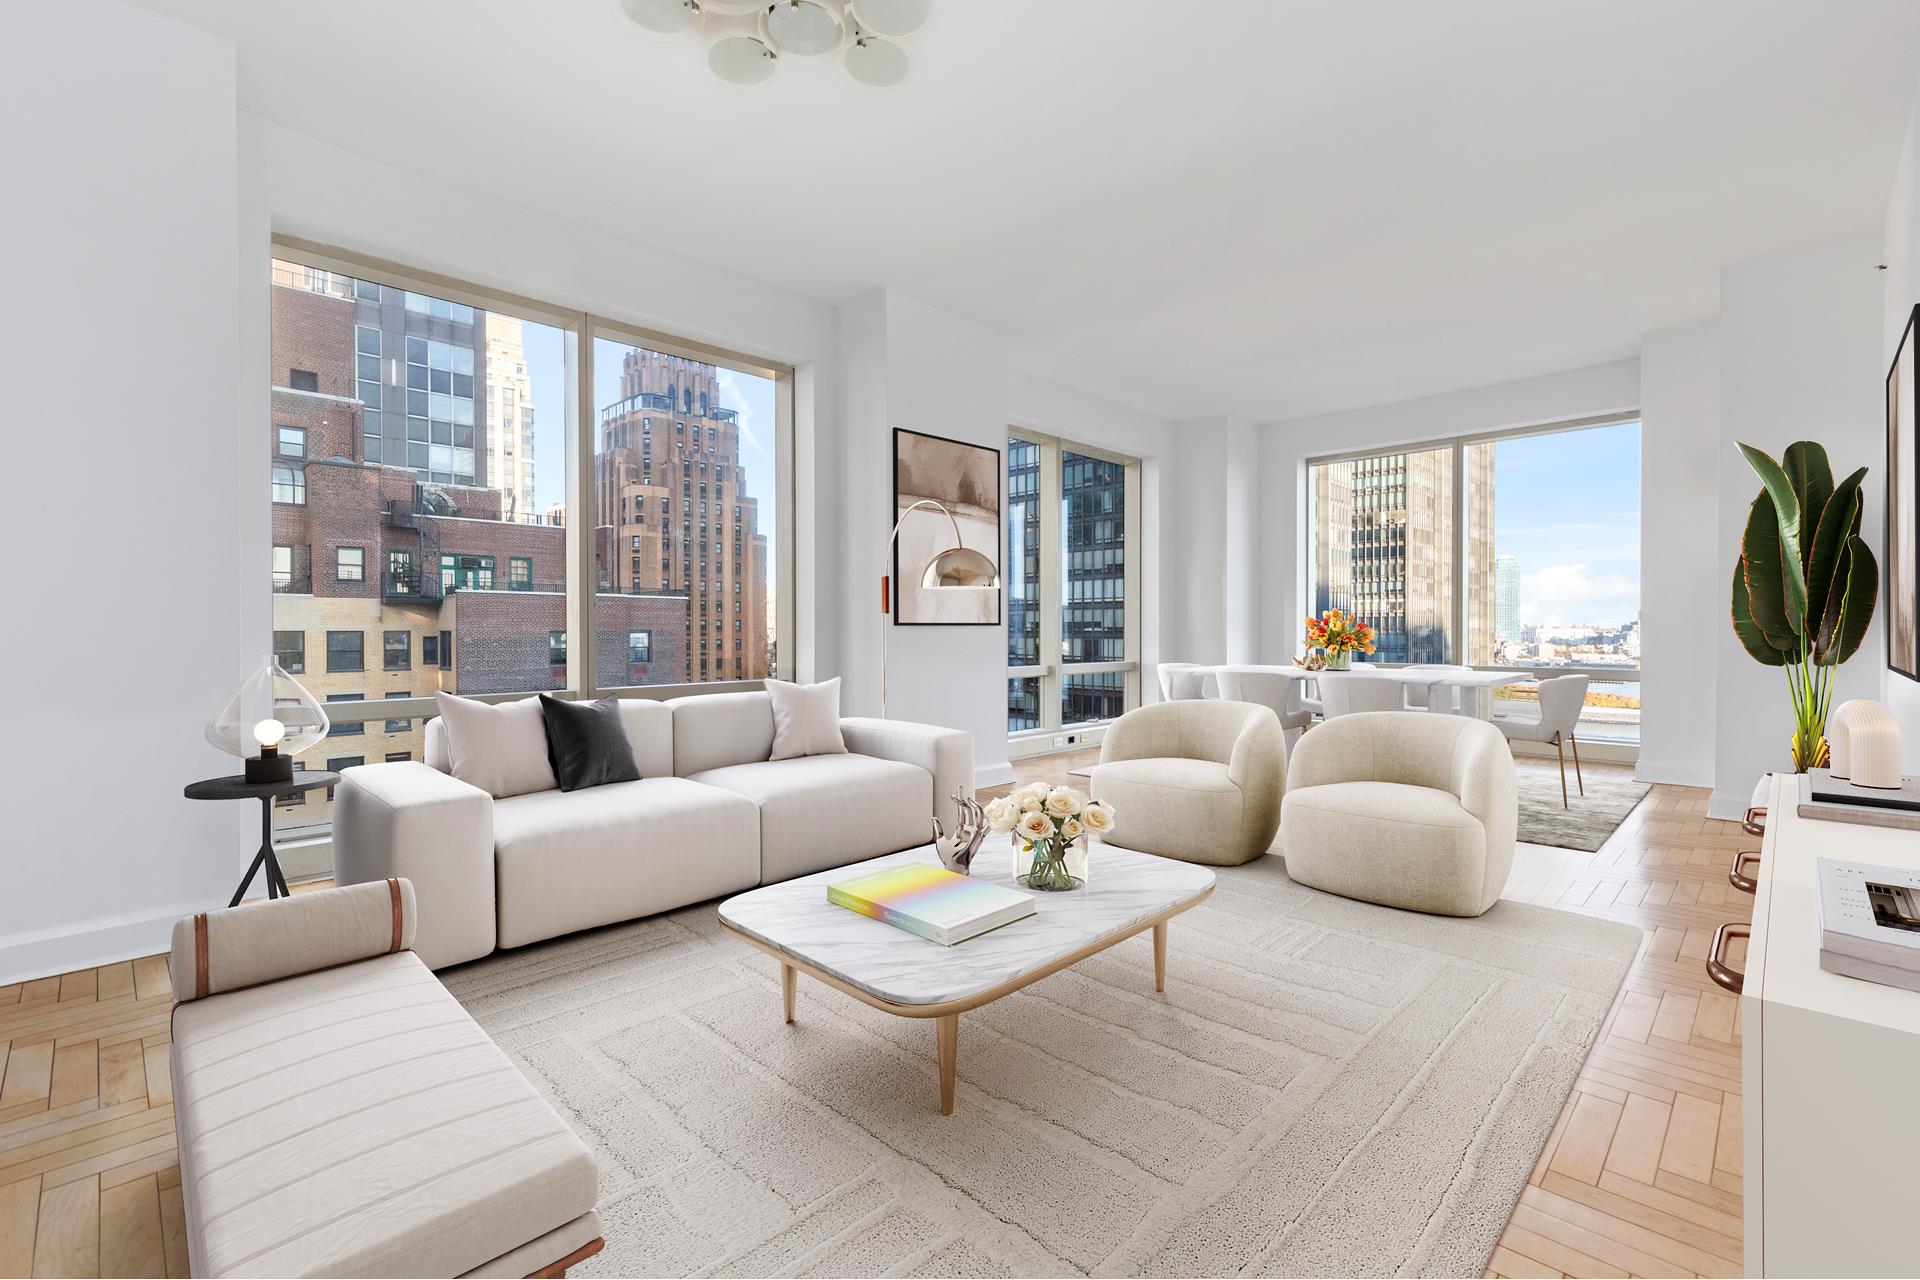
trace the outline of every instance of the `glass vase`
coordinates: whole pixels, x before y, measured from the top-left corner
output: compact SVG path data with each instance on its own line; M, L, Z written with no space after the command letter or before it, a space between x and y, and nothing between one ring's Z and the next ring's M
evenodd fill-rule
M1344 650L1336 652L1327 652L1325 669L1331 671L1346 671L1351 669L1352 655L1351 651Z
M1070 891L1084 886L1084 879L1073 874L1070 857L1071 843L1063 840L1035 842L1032 848L1032 861L1026 873L1019 881L1025 888L1041 891Z

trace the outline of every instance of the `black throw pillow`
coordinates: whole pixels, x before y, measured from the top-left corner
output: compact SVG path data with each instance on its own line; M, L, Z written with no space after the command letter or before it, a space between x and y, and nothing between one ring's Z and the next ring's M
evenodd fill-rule
M545 723L549 760L560 789L565 792L606 784L639 780L640 774L620 716L617 698L609 697L593 703L563 701L543 693L539 695Z

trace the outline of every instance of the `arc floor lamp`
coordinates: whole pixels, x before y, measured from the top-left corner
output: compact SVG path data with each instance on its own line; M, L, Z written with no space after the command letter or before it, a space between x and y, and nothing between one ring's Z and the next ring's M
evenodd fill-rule
M996 564L981 552L964 546L957 520L943 504L929 498L914 502L901 513L889 538L881 583L881 601L883 617L881 644L882 718L887 717L887 639L891 626L892 603L889 571L900 530L914 510L929 508L947 516L953 527L954 545L931 558L921 572L920 587L930 590L999 590L1001 583Z

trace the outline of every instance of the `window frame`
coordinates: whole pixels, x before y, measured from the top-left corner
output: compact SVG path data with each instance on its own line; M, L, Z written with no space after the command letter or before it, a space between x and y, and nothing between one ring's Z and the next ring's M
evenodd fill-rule
M358 629L329 629L325 631L326 663L325 669L327 673L357 673L365 670L365 631ZM357 665L350 667L334 665L335 648L333 637L347 635L357 636L360 642L358 650L359 660Z
M1008 422L1004 436L1039 447L1038 487L1034 496L1038 506L1039 628L1036 664L1006 666L1007 681L1031 678L1038 681L1038 725L1032 729L1008 730L1008 743L1017 756L1050 749L1048 738L1067 731L1077 734L1102 730L1111 720L1064 722L1062 706L1065 679L1070 676L1123 672L1123 712L1142 705L1141 653L1143 637L1141 493L1142 459L1056 434L1017 419ZM1062 542L1063 456L1068 454L1122 465L1126 519L1124 531L1123 658L1116 660L1068 663L1061 659L1068 550ZM1007 584L1013 571L1007 514L1013 500L1008 480L1011 449L1002 445L1001 580ZM1007 625L1012 625L1012 598L1004 606Z
M335 547L335 581L362 583L366 582L366 549L362 546L341 545ZM357 563L350 563L347 558L350 553L359 557Z
M791 680L797 668L798 600L795 549L798 524L795 437L795 368L770 358L717 346L600 315L426 271L348 249L278 234L271 237L267 257L315 272L331 272L367 284L443 300L454 310L469 308L511 316L562 330L568 363L567 401L562 417L564 500L569 510L583 510L595 493L594 458L598 422L593 373L594 345L600 337L771 380L775 383L774 468L776 554L771 568L776 586L775 665L769 677ZM594 521L580 520L565 525L566 591L564 626L568 656L565 688L554 691L560 697L588 699L611 695L659 700L691 694L762 688L760 680L699 681L694 667L686 684L600 686L596 681L597 638L594 626ZM353 706L352 716L361 722L421 715L423 697L404 705L397 700L370 698ZM454 671L451 636L442 635L436 648L439 670ZM524 699L533 689L507 693L471 695L483 701L500 702ZM360 671L366 671L364 636Z
M1472 586L1467 570L1471 496L1468 491L1467 452L1470 447L1521 438L1562 434L1641 422L1644 442L1644 414L1636 409L1428 439L1409 440L1391 445L1309 456L1302 460L1303 499L1301 506L1295 636L1311 611L1314 594L1314 544L1315 520L1313 467L1418 452L1450 450L1453 466L1451 566L1455 586L1448 624L1448 651L1457 659L1466 655L1470 633ZM1532 673L1536 678L1570 674L1584 674L1599 680L1622 682L1641 680L1641 667L1464 663L1476 670ZM1390 667L1404 664L1382 663Z
M277 455L271 466L272 503L276 505L306 506L306 484L303 466L279 460ZM284 488L290 496L282 498L279 492ZM280 476L283 470L287 476L284 483Z

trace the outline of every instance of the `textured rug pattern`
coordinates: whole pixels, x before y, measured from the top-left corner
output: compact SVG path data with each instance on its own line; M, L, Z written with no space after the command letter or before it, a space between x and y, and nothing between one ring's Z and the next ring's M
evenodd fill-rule
M579 1274L1042 1276L1070 1274L1480 1274L1641 939L1633 927L1506 901L1475 922L1427 917L1347 901L1292 884L1277 857L1221 871L1214 897L1172 923L1167 994L1153 992L1150 939L1142 935L960 1019L957 1114L938 1114L932 1025L882 1013L802 977L796 1025L782 1022L776 964L720 930L711 904L504 954L442 974L451 990L556 1104L597 1155L607 1248Z
M1584 796L1579 792L1572 765L1569 761L1567 779L1568 806L1563 807L1558 773L1534 768L1517 769L1518 813L1518 838L1521 842L1590 852L1598 850L1651 790L1649 784L1623 779L1587 777Z

